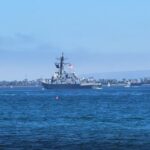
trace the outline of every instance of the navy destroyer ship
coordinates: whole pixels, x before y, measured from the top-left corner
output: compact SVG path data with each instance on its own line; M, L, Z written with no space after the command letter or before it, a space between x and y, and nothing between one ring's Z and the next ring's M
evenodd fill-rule
M42 81L42 84L45 89L92 89L100 89L101 87L101 83L97 81L96 80L91 78L92 79L82 78L78 78L74 72L67 72L65 69L66 66L71 66L71 64L65 62L64 54L62 52L62 56L60 58L56 58L58 59L58 62L55 63L55 66L57 70L54 74L50 79L45 79L47 80Z

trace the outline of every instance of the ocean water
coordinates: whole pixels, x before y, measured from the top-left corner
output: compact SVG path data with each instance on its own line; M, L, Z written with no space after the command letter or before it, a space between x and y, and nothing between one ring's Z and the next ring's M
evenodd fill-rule
M99 90L42 90L42 88L18 88L8 89L1 88L0 91L0 150L56 150L108 150L150 150L150 87L139 87L135 88L106 88Z

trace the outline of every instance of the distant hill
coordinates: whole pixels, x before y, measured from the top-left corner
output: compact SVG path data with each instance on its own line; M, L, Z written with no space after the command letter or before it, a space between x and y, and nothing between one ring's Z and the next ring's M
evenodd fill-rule
M104 78L105 79L121 79L125 78L127 79L131 78L129 79L138 78L150 77L150 70L141 70L139 71L128 71L114 72L110 72L98 73L94 73L82 75L80 76L90 77L94 77L100 79Z

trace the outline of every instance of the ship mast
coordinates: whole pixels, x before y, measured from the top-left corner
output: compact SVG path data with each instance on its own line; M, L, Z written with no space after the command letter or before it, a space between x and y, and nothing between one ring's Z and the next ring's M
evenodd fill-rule
M62 56L60 58L60 71L59 69L60 77L61 77L63 72L64 66L64 54L62 52Z
M60 78L62 77L64 69L64 66L65 62L64 64L65 57L64 59L64 54L62 52L62 56L60 58L56 58L60 61L57 63L56 61L55 65L58 70L58 74Z

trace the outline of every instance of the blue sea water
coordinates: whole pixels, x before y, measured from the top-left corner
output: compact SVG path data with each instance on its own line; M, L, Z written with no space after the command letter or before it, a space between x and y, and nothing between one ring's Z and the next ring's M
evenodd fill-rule
M51 150L55 149L62 150L132 150L150 150L150 87L138 87L136 88L106 88L99 90L42 90L42 88L15 88L11 89L5 88L0 88L0 150Z

